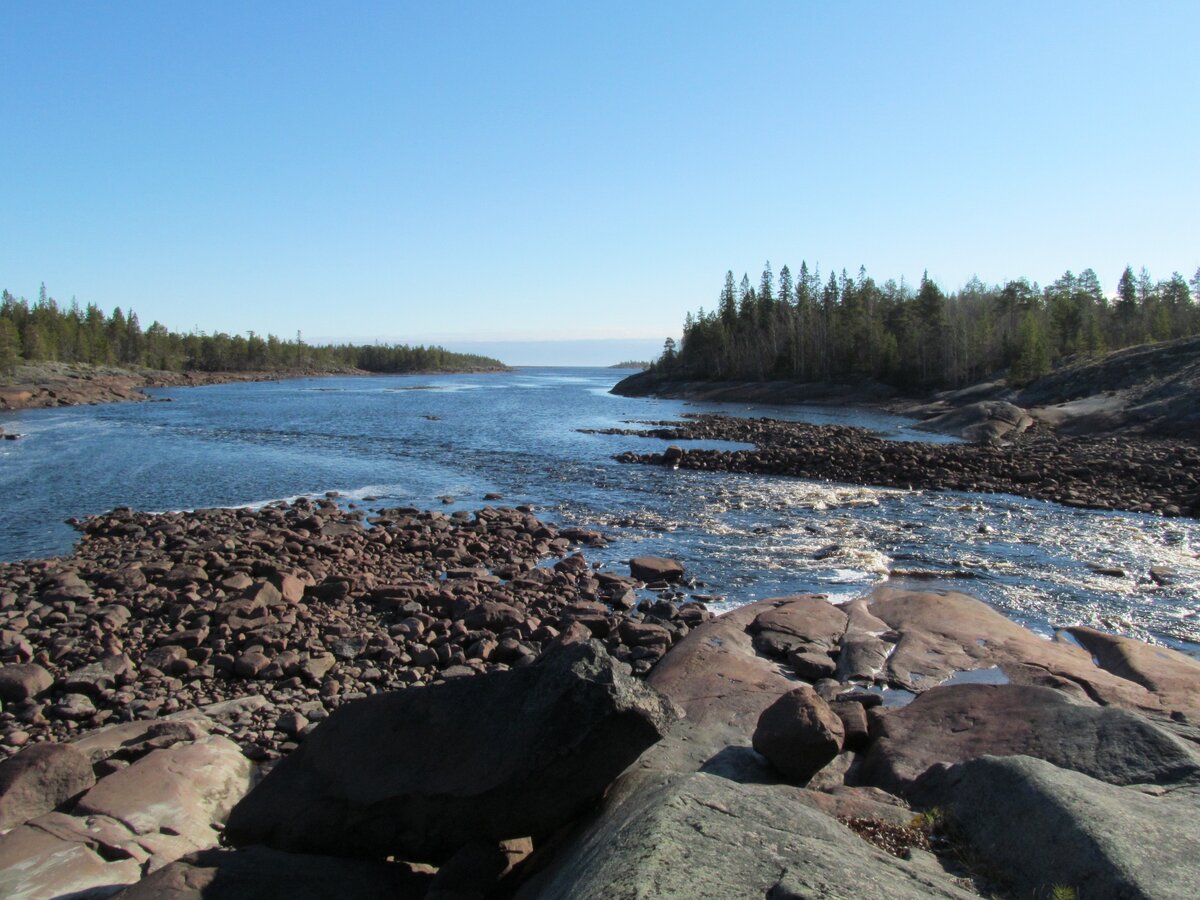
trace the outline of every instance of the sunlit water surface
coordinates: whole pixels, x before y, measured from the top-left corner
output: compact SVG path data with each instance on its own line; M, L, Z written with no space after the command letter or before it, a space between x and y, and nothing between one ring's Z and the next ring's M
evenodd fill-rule
M611 455L626 450L659 450L667 442L649 438L579 434L579 428L622 427L627 420L658 420L701 411L867 426L899 440L937 439L913 430L906 419L863 411L812 407L769 407L616 397L607 391L624 372L606 369L525 369L509 374L311 379L151 391L166 402L0 413L0 427L26 435L20 441L0 441L0 558L9 560L66 553L78 535L62 520L126 505L147 511L245 505L334 491L361 507L407 505L448 510L479 508L487 492L501 493L507 504L530 503L552 521L598 525L616 540L588 557L615 566L632 555L663 555L683 560L699 594L724 597L718 608L794 592L819 591L844 600L886 579L889 570L955 576L920 585L957 588L973 594L1045 634L1057 625L1083 623L1167 643L1200 657L1200 521L1084 511L1007 496L870 488L788 478L680 471L615 463ZM1151 565L1175 570L1174 584L1159 587L1148 576ZM1124 579L1096 574L1091 565L1122 567ZM738 447L717 442L699 442L698 447Z

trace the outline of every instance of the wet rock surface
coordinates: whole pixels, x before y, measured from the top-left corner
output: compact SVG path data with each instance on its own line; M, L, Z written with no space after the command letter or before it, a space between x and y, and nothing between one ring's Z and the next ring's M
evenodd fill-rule
M1200 516L1200 445L1193 439L1167 439L1094 436L1061 437L1044 428L1030 428L1001 443L928 444L886 440L862 428L700 414L685 416L682 422L649 422L650 429L606 429L594 433L655 437L668 440L723 440L754 444L756 449L729 451L671 448L666 453L622 453L615 457L618 461L700 470L782 475L890 487L1012 494L1077 507L1136 511L1168 516Z

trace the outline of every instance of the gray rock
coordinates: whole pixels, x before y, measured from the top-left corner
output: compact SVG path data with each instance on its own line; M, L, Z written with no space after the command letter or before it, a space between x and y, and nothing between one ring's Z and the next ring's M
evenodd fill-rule
M550 865L519 890L518 900L558 897L586 900L693 898L720 900L782 896L868 900L898 900L976 896L936 869L921 868L884 854L829 816L810 806L804 790L784 785L741 784L708 773L666 775L638 772L624 778L595 819L580 827Z
M89 760L79 751L64 745L43 743L28 746L12 757L0 763L0 830L7 829L50 811L95 785L95 778Z
M1134 712L1112 708L1076 705L1055 689L1018 685L962 684L931 689L902 709L893 710L879 720L877 738L863 761L861 780L899 794L909 791L924 772L938 762L950 764L985 755L1031 755L1113 784L1164 784L1200 774L1200 763L1185 743Z
M88 719L94 715L97 710L91 699L84 693L69 693L61 696L51 708L51 714L59 718L74 720Z
M1007 874L1019 896L1031 896L1054 885L1072 886L1080 898L1195 898L1197 885L1197 862L1200 858L1200 800L1194 790L1179 789L1155 797L1131 788L1114 786L1035 758L986 756L939 772L934 797L963 840L998 871Z
M1007 401L989 400L966 405L922 422L918 427L927 430L956 435L978 443L988 443L1002 438L1015 436L1025 431L1035 421L1021 408Z
M236 847L262 843L278 849L362 857L395 855L409 860L443 861L467 842L503 840L551 831L578 816L626 766L661 736L675 715L668 701L634 679L595 642L553 648L535 666L449 681L422 689L377 695L343 706L325 720L239 804L230 817L225 835Z

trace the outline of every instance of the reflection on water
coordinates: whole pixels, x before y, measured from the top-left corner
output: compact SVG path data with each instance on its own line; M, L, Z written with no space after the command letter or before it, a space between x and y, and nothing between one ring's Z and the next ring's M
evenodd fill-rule
M956 589L982 597L1016 619L1049 634L1055 625L1084 624L1160 640L1200 653L1200 522L1072 509L1009 497L867 488L794 479L620 465L610 458L621 451L659 449L668 442L636 437L579 434L577 428L623 428L625 420L673 419L686 412L713 412L865 426L897 439L938 439L913 430L908 420L867 411L804 407L765 407L616 397L606 392L621 374L607 369L530 369L508 374L314 379L153 391L173 401L0 414L0 425L28 437L0 445L0 559L48 555L68 550L76 534L61 521L124 504L154 510L249 504L337 490L347 503L465 509L481 507L484 493L501 493L507 503L531 503L552 519L601 525L617 539L607 551L589 551L591 558L616 567L633 554L679 557L699 583L694 592L721 596L725 607L780 594L817 590L845 600L898 572L914 586ZM1152 565L1173 573L1162 586L1148 576ZM1088 564L1123 569L1125 577L1099 574Z

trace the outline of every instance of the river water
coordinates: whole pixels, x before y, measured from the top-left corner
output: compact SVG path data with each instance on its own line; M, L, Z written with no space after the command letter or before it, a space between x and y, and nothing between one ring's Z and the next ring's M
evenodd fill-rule
M1200 521L1080 510L1008 496L897 490L751 475L679 471L615 463L616 452L660 450L667 442L649 438L581 434L576 429L622 427L626 421L670 419L686 412L714 412L866 426L896 439L932 440L904 419L866 411L815 407L770 407L617 397L607 391L625 372L608 369L546 368L503 374L310 379L148 391L162 402L0 413L0 426L25 438L0 442L0 560L64 554L78 535L62 521L123 505L154 511L254 504L333 491L362 508L403 505L450 510L480 508L486 493L500 493L505 504L528 503L553 522L598 526L615 540L588 558L614 566L634 555L661 555L683 560L699 594L719 596L718 609L772 596L816 590L840 599L857 596L898 569L914 584L969 592L1046 635L1065 624L1086 624L1165 643L1200 657ZM1161 587L1148 578L1151 565L1173 569L1174 583ZM1127 577L1098 575L1093 566L1122 567Z

